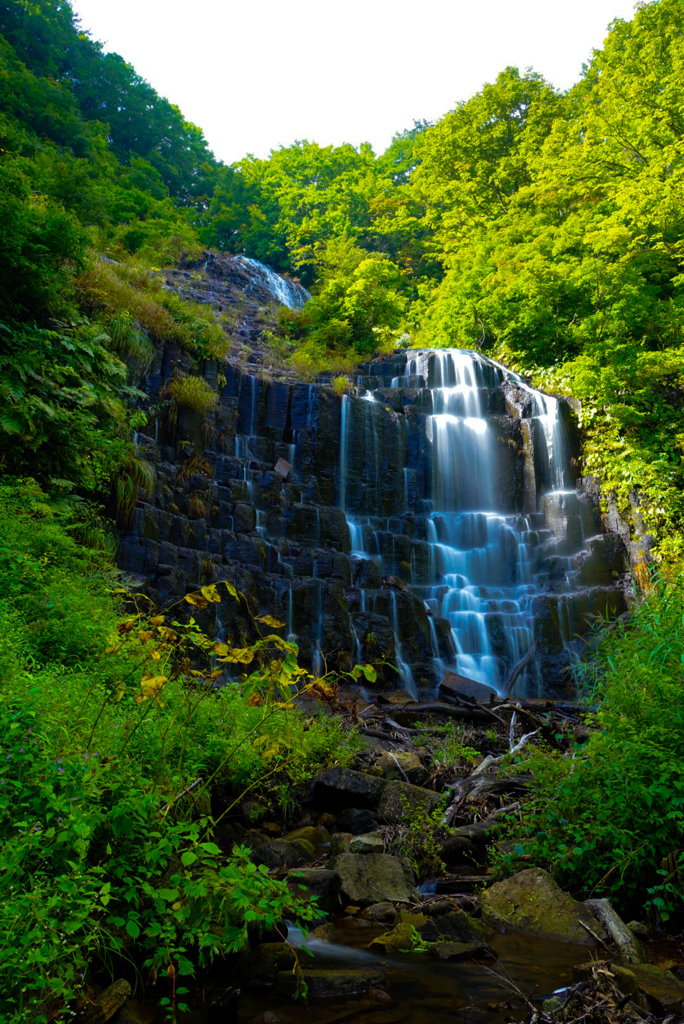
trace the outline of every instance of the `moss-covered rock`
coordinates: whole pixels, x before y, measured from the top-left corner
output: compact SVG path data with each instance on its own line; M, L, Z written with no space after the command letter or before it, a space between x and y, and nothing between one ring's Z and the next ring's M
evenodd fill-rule
M367 907L382 900L393 901L409 901L418 895L414 885L413 871L409 863L403 859L379 853L358 854L344 853L334 860L333 866L342 878L341 894L345 901L360 907Z
M257 989L268 986L273 986L276 982L279 972L292 970L296 962L296 957L290 946L283 943L263 943L251 951L240 956L237 968L241 986Z
M418 931L427 921L423 914L413 914L401 910L397 923L394 928L372 940L371 947L378 947L388 952L397 952L411 950L413 943L413 930Z
M303 979L308 987L307 997L314 999L345 999L356 996L366 995L376 989L385 989L387 985L387 975L383 969L339 970L326 970L314 968L303 971ZM292 971L280 971L276 981L276 991L285 995L293 995L297 990L298 978Z
M441 801L441 795L433 791L399 781L387 781L383 791L378 810L378 814L381 820L394 824L410 820L411 816L417 812L431 813L438 807Z
M539 868L530 868L495 884L485 891L482 897L483 919L492 927L502 932L520 932L557 941L589 946L594 946L595 942L583 924L595 932L598 926L596 920L586 907L562 891L547 872Z
M471 917L459 908L454 908L443 916L432 918L420 927L421 937L427 942L449 941L459 943L468 943L482 940L486 930L481 921Z
M640 991L645 994L657 1013L670 1014L681 1012L684 1007L684 984L680 981L669 971L652 964L631 964L628 969L635 977Z

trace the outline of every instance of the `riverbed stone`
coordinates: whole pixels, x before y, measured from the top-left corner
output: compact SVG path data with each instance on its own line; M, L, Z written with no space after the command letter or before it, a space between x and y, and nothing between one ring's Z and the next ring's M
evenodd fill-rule
M464 696L482 702L487 702L498 695L495 688L449 670L444 673L440 683L439 690L447 695Z
M345 902L361 907L367 907L382 901L409 901L417 897L411 865L406 859L379 853L355 854L348 852L342 854L335 859L332 865L342 879L341 894Z
M635 976L639 989L648 999L657 1013L668 1014L678 1013L684 1009L684 984L675 977L672 972L652 964L630 964L628 970Z
M357 835L372 831L377 828L378 822L376 814L369 810L364 808L345 808L340 814L338 820L338 827L347 831L353 835Z
M330 841L330 835L326 828L310 826L305 826L289 832L285 834L284 839L291 842L297 839L302 839L308 842L314 847L323 845Z
M366 834L355 836L351 841L349 847L349 853L356 854L384 853L384 842L382 836L371 833Z
M396 824L409 820L417 813L431 814L439 805L442 799L441 794L417 786L394 780L385 784L378 809L378 814L381 820L391 824Z
M401 781L406 779L413 784L420 784L428 777L428 773L417 754L411 751L397 752L385 751L377 761L376 766L380 768L384 777L389 780L397 780Z
M429 948L429 952L432 957L439 960L452 960L457 961L475 958L492 957L494 954L488 944L482 941L460 942L440 940Z
M439 850L439 856L446 864L459 865L477 862L475 843L469 837L456 834L457 835L450 835L442 841Z
M290 946L285 943L262 943L250 952L241 954L238 962L237 971L241 986L248 988L260 988L274 985L280 971L285 970L291 971L296 963L296 957Z
M282 839L262 844L255 849L251 856L252 861L258 865L265 865L271 869L280 868L291 868L305 860L306 856L294 845Z
M413 948L413 933L426 923L426 917L421 913L413 913L406 911L400 911L397 922L393 928L372 940L371 947L378 947L388 952L407 952Z
M348 768L334 767L316 777L313 781L313 794L318 804L326 809L332 808L351 807L377 810L386 784L385 780Z
M475 941L481 941L486 930L481 921L471 917L459 908L453 908L446 914L432 918L424 923L420 929L421 936L426 942L449 941L463 943Z
M562 891L546 871L537 867L527 869L497 883L485 890L482 896L482 911L485 922L493 928L502 932L519 932L550 940L594 947L596 942L582 925L586 924L594 932L597 928L596 920L587 908Z
M387 989L387 970L381 967L370 969L335 969L331 970L317 968L304 970L303 979L307 985L307 996L311 999L346 999L370 994L374 989ZM291 996L296 992L298 979L291 971L280 971L276 980L276 991L281 994Z
M365 919L373 923L377 923L391 926L395 924L398 917L398 912L396 908L392 903L386 902L373 904L362 911L361 916Z

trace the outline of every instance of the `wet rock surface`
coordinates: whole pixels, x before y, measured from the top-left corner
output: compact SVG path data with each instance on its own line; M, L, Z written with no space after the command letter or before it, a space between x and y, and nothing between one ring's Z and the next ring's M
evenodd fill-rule
M482 701L490 695L483 682L501 681L534 641L536 654L516 684L516 694L538 695L566 692L568 665L585 649L580 640L595 613L618 615L625 611L625 572L635 564L635 543L645 558L648 540L640 529L636 497L632 526L609 514L612 532L606 536L598 509L600 490L593 480L575 481L570 461L577 439L570 407L540 394L477 355L422 350L359 366L358 394L338 396L323 379L311 384L262 378L244 362L193 362L171 343L159 351L140 385L147 395L148 424L138 436L138 452L156 471L156 487L123 527L118 560L133 584L164 607L205 583L227 580L246 596L252 615L268 613L284 623L280 635L295 639L305 668L347 670L357 662L375 664L379 686L398 684L430 697L448 670L462 677L460 691ZM244 262L229 266L219 262L179 271L181 288L217 307L226 280L252 298L262 285ZM218 409L207 416L182 408L171 416L164 388L178 371L200 373L219 393ZM201 625L213 638L255 638L254 625L243 605L203 612Z

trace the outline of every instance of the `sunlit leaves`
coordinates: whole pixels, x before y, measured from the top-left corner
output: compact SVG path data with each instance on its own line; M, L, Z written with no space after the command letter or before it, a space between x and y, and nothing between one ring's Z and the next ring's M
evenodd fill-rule
M365 664L361 665L356 665L352 671L353 678L357 680L364 676L367 681L373 683L377 681L377 673L374 667L369 664Z
M256 621L264 624L270 627L275 629L284 627L285 623L269 615L255 617Z
M158 676L144 675L141 680L140 685L141 694L136 698L136 702L141 702L151 699L159 700L162 689L168 681L167 677L162 675Z

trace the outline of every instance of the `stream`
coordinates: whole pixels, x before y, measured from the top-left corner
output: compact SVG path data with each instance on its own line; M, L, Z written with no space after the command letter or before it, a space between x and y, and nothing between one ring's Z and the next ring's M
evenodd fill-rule
M307 1007L264 992L243 992L238 1015L239 1024L261 1024L269 1010L285 1024L332 1024L346 1020L367 1021L371 1024L454 1024L458 1022L481 1021L485 1024L503 1024L512 1013L519 1019L521 1006L519 998L513 1010L508 1004L506 990L501 982L487 973L487 969L506 975L541 1007L541 1001L572 982L573 965L587 961L589 955L587 949L559 943L555 944L520 935L500 935L491 940L499 960L437 961L427 953L377 953L366 948L373 939L387 930L378 924L362 929L352 916L335 919L339 942L329 943L313 939L306 943L313 957L310 966L333 969L360 969L387 966L389 1000L367 997L341 1003L322 1000ZM295 946L302 945L301 932L290 930L289 939ZM304 953L300 958L304 964L307 958Z

